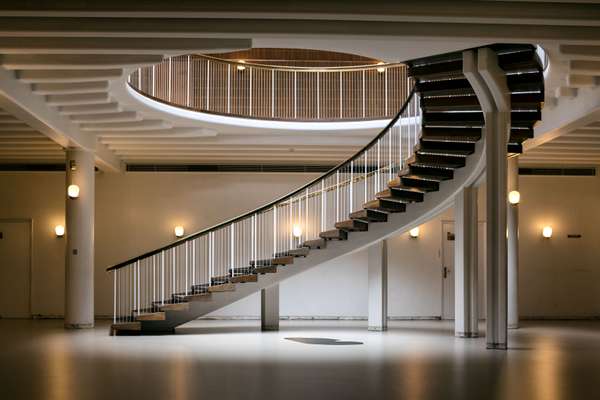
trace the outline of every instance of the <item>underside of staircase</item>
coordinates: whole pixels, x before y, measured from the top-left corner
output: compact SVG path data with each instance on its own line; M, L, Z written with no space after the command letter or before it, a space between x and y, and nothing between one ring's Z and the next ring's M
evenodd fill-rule
M230 293L242 290L244 297L266 286L289 277L285 272L295 268L295 261L308 262L316 253L327 252L332 241L347 241L351 244L353 237L365 234L375 225L391 224L391 214L405 213L416 203L421 203L433 192L438 192L446 182L453 180L457 171L464 167L481 139L485 123L484 114L474 90L463 73L462 51L409 61L409 75L415 80L414 92L420 100L421 129L420 138L414 145L413 153L387 183L387 187L370 196L360 210L352 212L334 224L335 229L321 231L317 238L299 243L297 248L275 253L270 258L250 260L248 265L230 266L228 275L210 277L208 282L189 286L185 291L172 294L171 298L153 302L150 308L132 309L130 320L111 325L111 334L172 333L177 326L199 317L217 308L200 306L214 302L221 306L238 300L242 295L226 297ZM535 123L540 120L544 97L544 77L535 46L529 45L496 44L488 46L497 54L499 66L505 73L511 101L511 128L508 149L508 156L521 153L523 141L532 138Z

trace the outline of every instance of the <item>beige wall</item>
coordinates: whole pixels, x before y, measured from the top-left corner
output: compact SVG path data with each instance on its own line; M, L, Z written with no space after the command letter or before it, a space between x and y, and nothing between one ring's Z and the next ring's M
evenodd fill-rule
M96 174L96 314L103 315L111 314L111 284L105 267L173 240L173 226L183 224L189 232L206 227L262 204L302 184L314 176L302 174L234 174L148 173ZM600 198L600 177L521 177L521 314L532 317L559 317L600 316L600 213L596 207ZM54 236L53 227L64 221L64 175L60 173L0 174L0 218L32 218L34 222L32 297L33 314L61 315L63 311L64 241ZM389 315L393 317L433 317L441 315L441 220L452 220L452 209L422 225L419 240L409 240L405 234L390 238ZM281 284L281 315L359 317L367 315L366 255L361 252L312 269ZM255 295L215 313L216 315L257 316L259 312L259 297ZM551 240L541 240L541 226L552 223L555 234ZM567 239L569 233L582 234L582 239ZM484 209L484 197L480 195L480 210Z

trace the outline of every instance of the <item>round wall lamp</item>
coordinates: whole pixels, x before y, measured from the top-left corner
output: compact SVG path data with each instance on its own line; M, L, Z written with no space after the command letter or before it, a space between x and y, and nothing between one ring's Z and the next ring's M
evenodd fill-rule
M174 228L174 232L175 236L179 238L184 236L185 232L184 227L182 226L177 226Z
M70 185L69 185L67 189L67 193L69 198L74 199L78 198L80 193L80 189L78 185L72 184Z
M542 230L542 236L547 239L551 238L553 233L553 228L550 226L544 226Z
M420 230L419 227L415 227L409 231L409 237L415 239L419 237Z
M65 232L65 227L62 225L57 225L54 229L56 236L56 237L60 238L64 236Z
M520 201L520 192L515 190L509 192L508 197L509 203L515 205L519 203Z
M301 226L295 223L292 229L292 235L297 238L300 238L302 235L303 231Z

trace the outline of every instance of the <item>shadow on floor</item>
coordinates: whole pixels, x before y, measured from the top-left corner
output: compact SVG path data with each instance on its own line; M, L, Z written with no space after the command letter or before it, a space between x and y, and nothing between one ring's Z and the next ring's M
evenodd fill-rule
M287 337L284 339L291 341L307 344L324 345L362 345L364 342L352 341L343 341L338 339L324 338L316 338L294 337Z

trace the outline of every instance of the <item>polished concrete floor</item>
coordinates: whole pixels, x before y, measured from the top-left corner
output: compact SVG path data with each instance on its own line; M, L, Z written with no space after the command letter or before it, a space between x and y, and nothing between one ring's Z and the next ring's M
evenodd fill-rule
M108 323L102 323L94 330L64 331L60 320L0 320L0 399L53 399L57 400L116 399L307 399L496 399L526 400L599 399L598 385L600 376L600 322L530 322L511 334L509 351L486 351L484 339L459 339L452 337L452 323L438 321L391 322L390 330L383 333L366 331L365 321L284 321L279 332L259 333L258 321L195 321L171 336L108 337Z

